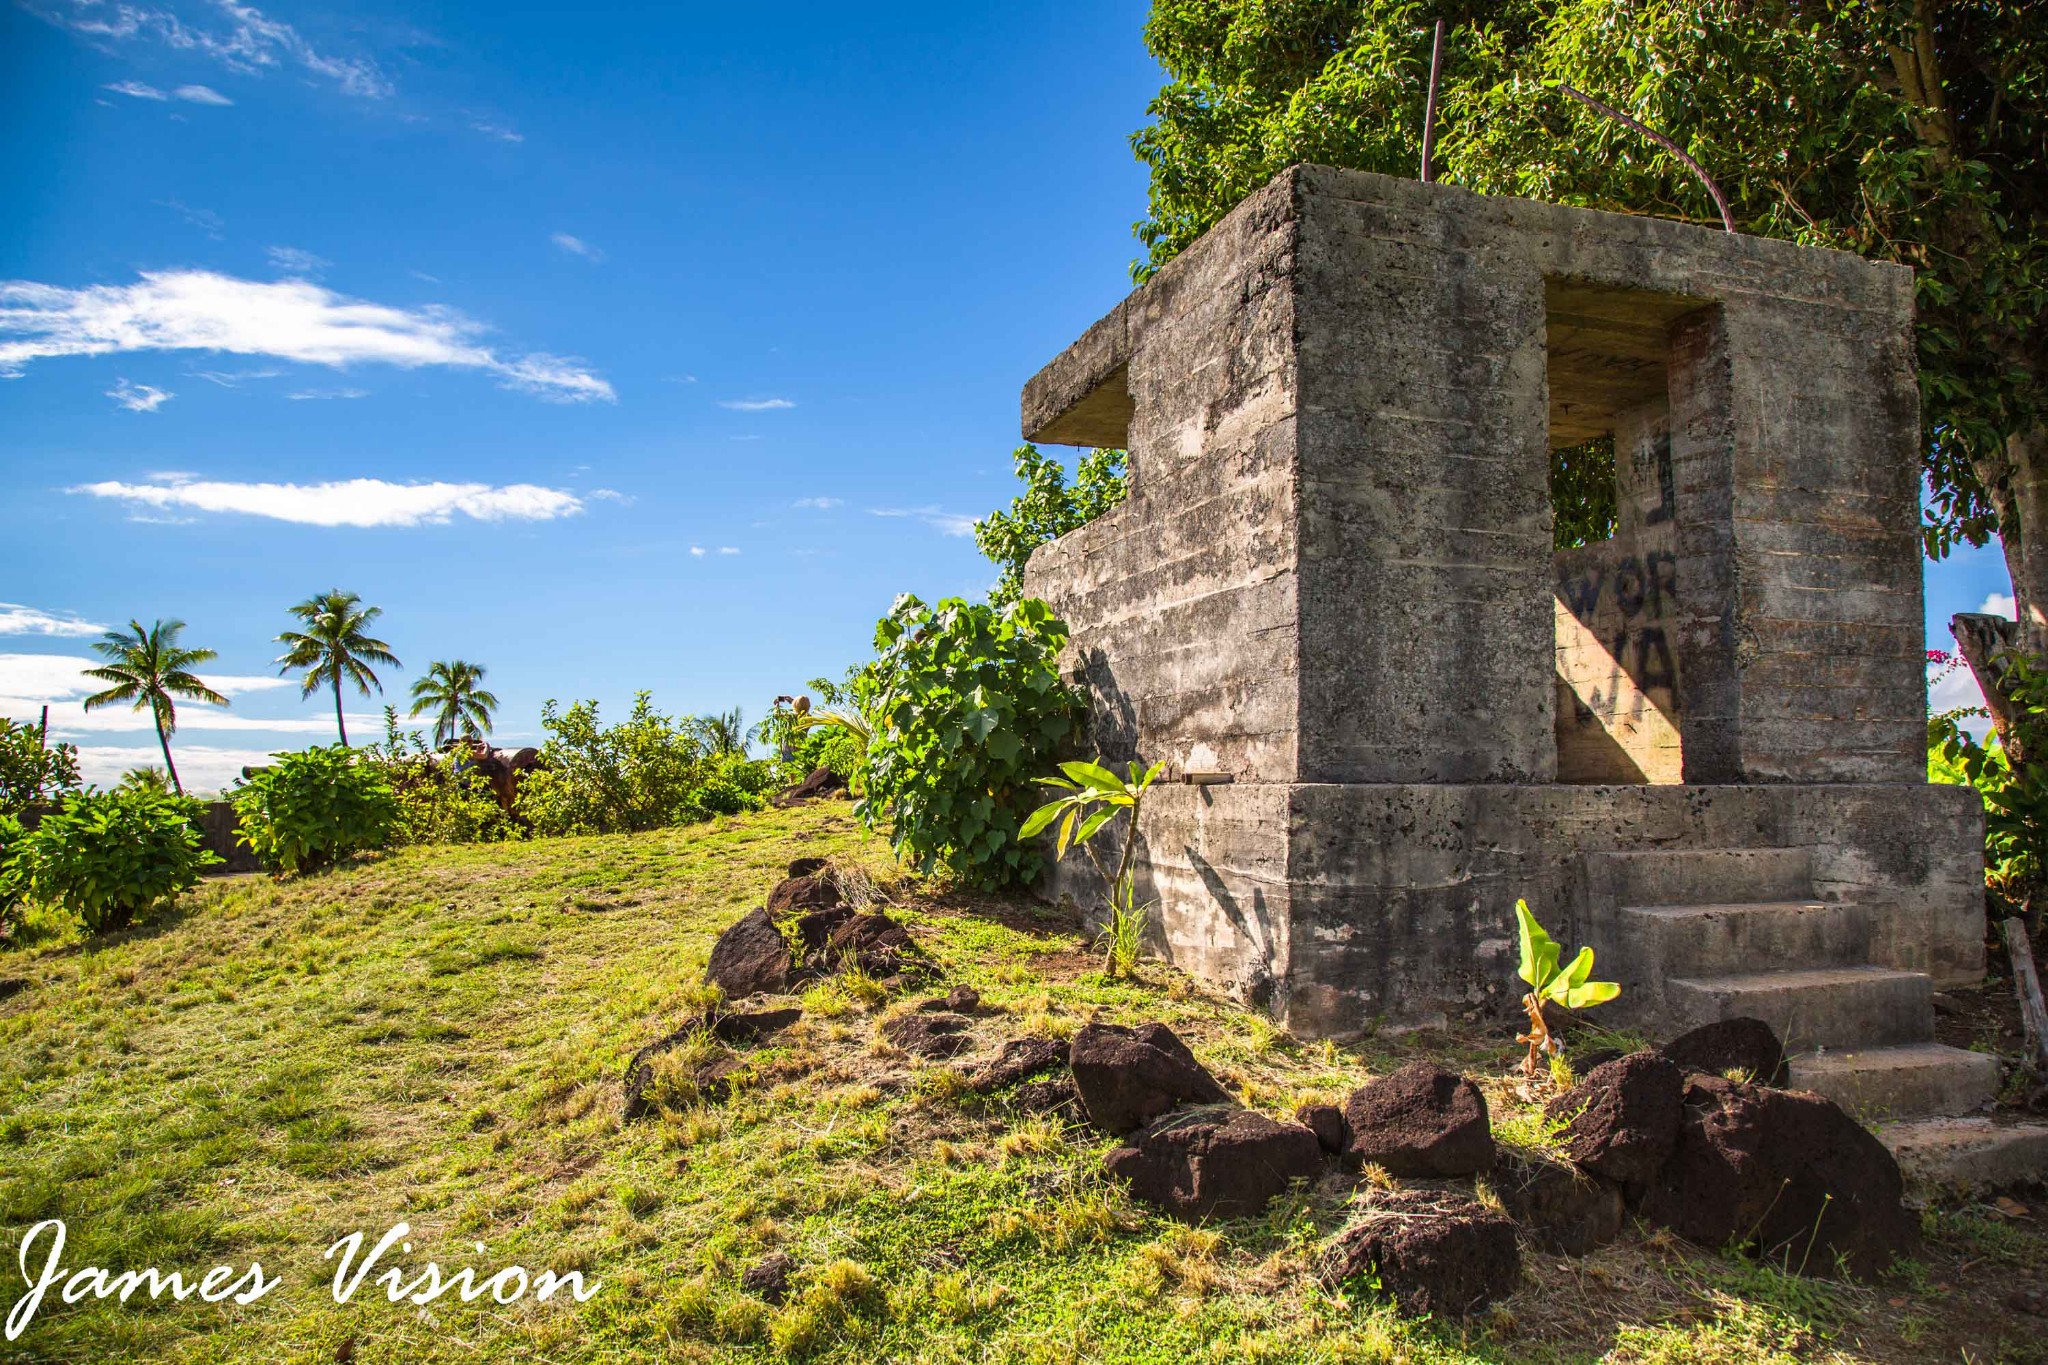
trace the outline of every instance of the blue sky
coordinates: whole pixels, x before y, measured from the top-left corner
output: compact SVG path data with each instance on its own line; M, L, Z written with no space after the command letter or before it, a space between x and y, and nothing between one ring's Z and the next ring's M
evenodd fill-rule
M156 754L140 716L76 713L88 627L160 615L188 621L187 642L216 648L232 710L184 709L178 748L195 785L216 785L250 757L329 734L323 697L304 701L270 667L288 603L337 585L384 607L383 633L407 666L385 681L393 701L430 660L459 657L487 665L506 740L534 738L542 700L596 697L615 715L641 687L676 714L742 706L753 720L773 695L856 661L895 593L978 594L994 576L965 533L969 519L1007 501L1021 382L1125 293L1146 182L1126 143L1161 78L1139 40L1145 4L555 6L351 3L252 8L224 0L24 0L0 15L0 176L10 191L0 236L0 453L9 507L0 555L0 714L30 715L46 699L100 781ZM2006 589L1995 549L1932 570L1930 622Z

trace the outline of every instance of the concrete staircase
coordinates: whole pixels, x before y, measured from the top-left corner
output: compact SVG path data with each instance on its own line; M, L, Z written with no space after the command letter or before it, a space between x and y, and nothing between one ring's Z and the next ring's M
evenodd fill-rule
M1820 901L1815 895L1810 852L1803 848L1741 848L1587 854L1588 887L1603 952L1599 974L1622 982L1629 1015L1665 1038L1703 1023L1743 1015L1770 1023L1786 1046L1791 1086L1824 1094L1866 1121L1970 1115L1991 1105L2002 1079L1997 1058L1935 1043L1931 977L1870 964L1875 912L1868 907Z

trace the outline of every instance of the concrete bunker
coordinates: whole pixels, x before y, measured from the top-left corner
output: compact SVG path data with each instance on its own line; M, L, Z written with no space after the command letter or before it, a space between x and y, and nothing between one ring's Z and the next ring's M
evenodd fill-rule
M1096 752L1166 762L1168 773L1137 832L1142 896L1157 900L1156 946L1176 964L1268 1007L1299 1035L1340 1036L1512 1005L1514 900L1523 896L1559 935L1592 945L1626 992L1613 1013L1662 1027L1749 1012L1778 1024L1811 1085L1869 1097L1872 1075L1942 1076L1948 1097L1984 1090L1983 1063L1932 1043L1931 987L1982 973L1981 810L1970 792L1925 782L1924 629L1918 530L1919 428L1910 271L1827 250L1305 165L1255 192L1025 385L1021 429L1033 441L1129 448L1133 489L1119 508L1034 553L1026 581L1071 627L1066 669L1088 695ZM1614 444L1612 532L1560 549L1551 453L1602 436ZM1104 893L1085 859L1050 871L1042 893L1099 907Z

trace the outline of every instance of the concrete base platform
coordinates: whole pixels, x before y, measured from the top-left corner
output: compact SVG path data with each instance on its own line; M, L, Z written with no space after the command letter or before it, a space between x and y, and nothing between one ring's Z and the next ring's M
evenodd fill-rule
M1158 901L1152 946L1181 968L1267 1008L1303 1038L1355 1036L1374 1027L1443 1024L1474 1008L1508 1014L1521 988L1515 977L1514 902L1523 897L1555 936L1573 950L1585 943L1625 982L1625 997L1610 1010L1617 1023L1660 991L1631 973L1622 906L1672 904L1704 877L1717 903L1750 897L1799 904L1798 916L1851 904L1861 965L1928 974L1935 986L1978 980L1982 973L1981 805L1967 789L1915 783L1588 786L1563 784L1323 784L1242 782L1215 786L1158 785L1147 799L1140 831L1140 898ZM1099 916L1107 891L1087 859L1073 856L1050 870L1039 891ZM1849 985L1845 990L1912 993L1924 1009L1925 982ZM1799 928L1791 911L1757 927L1759 945ZM1711 850L1710 877L1691 859L1623 856Z
M1897 1159L1911 1191L1927 1198L1971 1195L2048 1183L2048 1123L2001 1124L1988 1117L1910 1119L1880 1126L1876 1131Z

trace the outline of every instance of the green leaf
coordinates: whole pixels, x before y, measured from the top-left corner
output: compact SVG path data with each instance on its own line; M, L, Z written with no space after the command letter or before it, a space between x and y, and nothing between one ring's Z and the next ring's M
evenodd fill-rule
M1589 1008L1615 999L1622 992L1619 983L1592 980L1572 989L1562 1003L1573 1010Z
M1029 815L1020 829L1018 837L1023 840L1035 837L1057 819L1065 807L1065 801L1054 801L1038 808Z
M1110 807L1096 811L1082 824L1076 836L1076 843L1085 844L1107 823L1119 813L1116 807Z
M1084 761L1067 761L1059 765L1063 772L1083 785L1105 793L1121 793L1124 789L1124 783L1113 772L1095 763Z
M1520 956L1519 976L1540 995L1555 975L1561 949L1536 920L1524 900L1518 900L1516 906L1518 921Z

